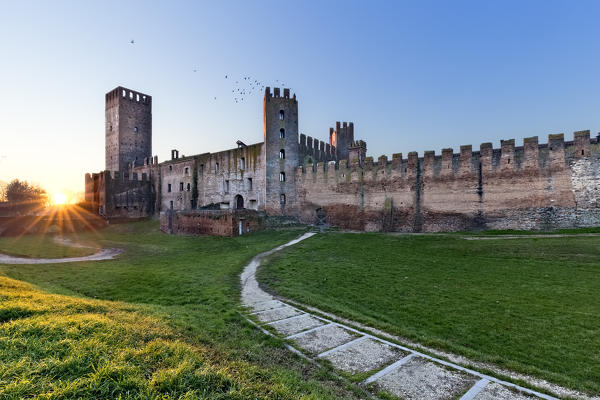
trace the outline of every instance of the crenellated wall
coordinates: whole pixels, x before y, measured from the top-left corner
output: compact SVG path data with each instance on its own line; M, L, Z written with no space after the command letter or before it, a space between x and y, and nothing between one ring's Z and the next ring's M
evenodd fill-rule
M421 159L415 152L408 153L408 159L403 159L402 154L394 154L390 162L385 155L375 161L370 157L366 157L362 166L358 164L348 165L346 161L308 164L297 169L296 177L300 212L298 216L305 222L314 223L320 216L330 223L347 229L427 232L478 229L552 229L565 227L592 226L600 224L600 146L597 139L590 139L589 131L575 132L574 141L564 142L564 135L550 135L547 143L539 144L537 137L524 139L523 146L516 147L514 140L503 140L499 149L493 149L491 143L483 143L478 151L473 151L472 146L462 146L457 154L451 149L443 149L440 155L428 150Z
M328 143L313 138L304 134L300 134L300 139L298 149L299 158L301 163L305 161L313 160L315 162L337 160L336 148Z

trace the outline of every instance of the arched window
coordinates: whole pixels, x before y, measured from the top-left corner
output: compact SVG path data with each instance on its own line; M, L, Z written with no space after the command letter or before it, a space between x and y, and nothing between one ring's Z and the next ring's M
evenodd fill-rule
M138 132L138 127L136 127L138 126L134 127L133 131L136 132Z
M280 110L279 114L279 118L280 120L284 120L284 110Z
M187 183L187 191L189 192L191 190L191 186L190 183Z
M285 129L281 128L280 131L280 139L286 138L285 137Z
M285 150L283 149L281 149L279 153L279 158L281 159L285 159Z

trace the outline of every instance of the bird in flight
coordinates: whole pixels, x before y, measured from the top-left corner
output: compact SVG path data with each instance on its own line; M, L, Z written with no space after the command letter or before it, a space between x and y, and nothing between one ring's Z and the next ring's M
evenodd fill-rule
M133 38L130 42L130 44L135 44L135 42Z

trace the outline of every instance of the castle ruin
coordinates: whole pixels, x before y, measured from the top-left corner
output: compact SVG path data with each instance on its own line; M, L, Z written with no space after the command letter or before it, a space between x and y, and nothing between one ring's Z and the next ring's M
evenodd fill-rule
M105 172L85 175L85 198L97 213L108 219L145 217L161 214L161 226L170 232L199 233L221 232L222 228L206 227L207 221L224 220L227 225L226 234L239 234L256 226L257 215L293 218L305 223L325 222L342 228L372 231L429 232L486 229L555 229L600 225L600 142L587 131L575 132L573 141L565 141L563 134L549 135L547 143L539 143L537 137L526 138L522 146L516 146L514 139L502 141L499 149L494 149L491 143L483 143L477 151L470 145L461 146L459 153L444 148L439 156L429 150L420 158L416 152L393 154L392 159L367 157L367 143L354 137L354 123L337 122L335 128L329 128L329 143L299 133L298 100L288 89L266 88L263 102L264 142L246 145L239 140L235 148L219 152L184 156L172 149L170 160L160 162L152 153L152 97L120 86L106 94L106 125ZM219 209L239 216L234 218L207 216Z

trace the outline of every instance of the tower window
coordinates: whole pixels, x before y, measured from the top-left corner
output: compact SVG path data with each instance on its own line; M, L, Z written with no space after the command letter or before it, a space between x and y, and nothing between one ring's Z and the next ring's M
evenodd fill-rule
M125 98L126 96L126 91L124 90L122 90L122 97Z
M129 97L132 101L133 97L133 92L130 91L129 93Z
M280 131L280 139L284 139L285 137L285 129L281 128Z
M138 132L138 127L136 127L138 126L134 127L133 131L136 132Z
M136 101L139 102L140 98L139 94L136 94Z
M279 178L280 182L285 182L285 172L280 172Z
M219 163L216 163L215 166L215 173L218 173L219 171Z
M280 194L280 204L284 205L285 203L286 205L286 195L284 194Z
M244 170L246 168L245 159L243 156L240 160L240 169Z
M191 186L190 183L187 183L187 187L186 188L188 192L191 190Z
M229 180L225 180L225 191L227 194L230 190L230 182Z
M171 184L168 184L167 191L170 192L172 191L172 187Z
M251 191L253 186L253 183L252 178L249 178L247 179L248 183L248 190Z
M182 182L180 182L180 191L183 191L184 189L184 183Z
M169 165L169 171L172 171L172 165Z
M279 118L280 120L284 120L284 111L282 110L280 110L279 114Z
M185 175L189 175L189 167L185 167Z
M285 159L285 150L283 149L281 149L279 153L279 158L281 159Z
M173 201L170 201L170 209L171 209L175 208L173 206Z

